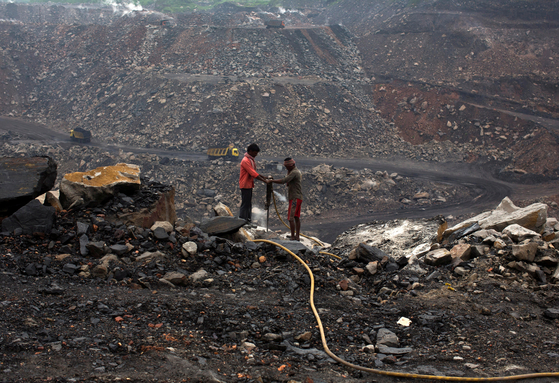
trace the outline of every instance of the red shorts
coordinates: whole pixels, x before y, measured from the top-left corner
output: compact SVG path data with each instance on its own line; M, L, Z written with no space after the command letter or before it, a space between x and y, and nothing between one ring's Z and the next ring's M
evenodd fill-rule
M294 202L294 200L289 200L288 216L288 220L294 217L300 217L301 211L302 200L297 198ZM292 206L295 205L295 209L293 211Z

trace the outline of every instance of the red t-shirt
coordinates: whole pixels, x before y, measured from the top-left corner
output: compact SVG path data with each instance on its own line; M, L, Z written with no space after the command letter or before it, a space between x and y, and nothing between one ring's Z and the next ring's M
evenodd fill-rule
M240 166L240 175L239 182L240 188L245 189L250 189L254 187L254 178L260 175L256 171L256 166L254 157L250 156L247 152L242 160Z

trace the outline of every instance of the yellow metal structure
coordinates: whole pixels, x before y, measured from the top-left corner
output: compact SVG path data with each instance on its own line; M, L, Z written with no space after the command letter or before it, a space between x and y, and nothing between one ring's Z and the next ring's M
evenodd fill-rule
M211 160L215 159L222 158L229 160L238 160L239 158L239 150L232 146L228 146L230 147L220 148L211 148L207 150L208 159Z
M91 132L81 128L77 128L70 131L70 137L72 141L74 141L84 143L89 143L91 140Z

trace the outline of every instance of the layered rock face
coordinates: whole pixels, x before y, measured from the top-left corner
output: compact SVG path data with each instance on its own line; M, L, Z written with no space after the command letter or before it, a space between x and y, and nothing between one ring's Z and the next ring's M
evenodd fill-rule
M491 18L467 2L452 9L430 0L413 7L398 2L374 3L349 0L324 9L323 13L306 11L284 16L288 27L283 30L266 30L263 26L264 14L249 10L235 12L177 15L169 25L160 24L165 15L145 12L111 16L98 9L88 11L49 6L3 5L0 13L9 16L0 24L3 66L0 75L7 80L0 101L0 113L52 123L63 133L74 127L87 128L101 142L201 152L206 146L234 144L241 147L256 140L272 155L284 155L287 147L292 155L403 157L419 160L450 161L504 161L502 176L521 177L528 173L556 176L557 166L549 159L557 154L556 134L525 114L539 113L542 117L555 117L557 72L549 63L558 58L552 44L555 21L541 1L524 4L532 18L527 22L499 1L487 2L495 7Z
M473 150L468 161L475 161L488 154L497 158L511 158L511 164L501 175L516 178L514 168L537 174L557 175L557 164L546 155L557 157L556 134L559 105L558 91L559 81L557 40L559 24L559 7L556 2L540 1L526 1L514 2L494 0L450 2L446 1L392 2L372 2L357 0L340 1L325 13L331 22L343 22L356 36L356 42L362 57L364 69L375 85L374 100L382 115L396 124L403 139L415 145L435 141L450 141L485 148L485 153Z

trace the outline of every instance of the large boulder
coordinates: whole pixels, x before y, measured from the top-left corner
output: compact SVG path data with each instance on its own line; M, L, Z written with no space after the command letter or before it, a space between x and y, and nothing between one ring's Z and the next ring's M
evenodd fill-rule
M239 230L247 222L243 219L229 216L230 217L214 217L205 222L200 225L200 229L205 232L209 235L217 235L224 234L233 233Z
M55 183L57 175L57 164L52 158L46 156L42 157L22 157L18 158L4 157L0 159L0 217L10 215L29 202L40 195L52 189Z
M543 230L547 220L547 205L540 203L536 203L523 208L516 207L509 198L505 197L498 206L494 210L483 213L460 223L446 230L443 235L446 238L452 235L453 233L476 224L477 223L481 229L493 229L500 232L508 226L515 224L538 233Z
M4 232L15 233L26 234L41 233L50 234L55 221L56 211L54 207L41 204L38 200L34 199L33 200L2 221L2 231Z
M66 174L63 178L60 184L60 202L64 208L79 206L96 206L102 204L114 196L119 193L131 193L139 189L141 185L140 176L140 169L138 165L120 163L116 165L101 167L85 172L79 172Z

